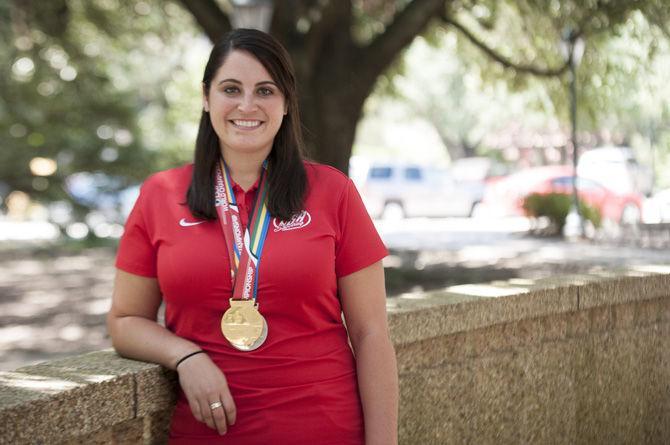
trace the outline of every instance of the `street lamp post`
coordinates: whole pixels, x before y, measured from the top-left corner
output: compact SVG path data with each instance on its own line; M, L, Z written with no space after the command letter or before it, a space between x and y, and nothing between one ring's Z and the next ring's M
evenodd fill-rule
M251 28L263 31L268 32L270 27L273 11L273 0L232 0L233 7L232 22L233 28Z
M585 44L583 39L570 28L566 28L563 33L561 43L561 47L564 58L569 66L570 113L571 123L571 142L573 149L573 176L572 180L573 192L573 204L566 220L566 234L580 237L585 234L583 217L580 213L579 199L577 185L578 146L577 137L577 100L576 77L576 69L580 63L584 52Z

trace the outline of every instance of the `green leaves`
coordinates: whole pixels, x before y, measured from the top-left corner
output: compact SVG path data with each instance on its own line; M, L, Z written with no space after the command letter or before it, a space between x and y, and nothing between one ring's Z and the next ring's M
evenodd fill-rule
M101 172L123 178L118 187L139 182L151 172L190 160L193 134L184 134L184 124L190 122L194 127L199 117L200 101L197 79L200 74L179 75L186 70L201 71L199 66L183 66L190 60L183 56L190 51L198 56L207 51L208 44L196 44L198 32L187 13L170 2L154 3L140 1L88 0L63 0L56 2L14 2L0 8L0 32L7 45L0 45L0 147L0 180L8 185L10 190L22 190L41 202L67 198L62 186L69 175L80 171ZM37 176L30 168L30 162L35 156L57 161L57 172L44 177ZM176 89L188 89L187 93L167 93ZM187 76L192 83L179 81Z
M573 195L562 193L549 193L543 194L537 193L533 193L524 198L523 207L527 215L534 218L547 217L550 223L549 234L553 235L557 235L561 234L566 222L567 216L573 203ZM584 219L590 221L597 229L601 224L601 216L599 210L579 200L580 214Z

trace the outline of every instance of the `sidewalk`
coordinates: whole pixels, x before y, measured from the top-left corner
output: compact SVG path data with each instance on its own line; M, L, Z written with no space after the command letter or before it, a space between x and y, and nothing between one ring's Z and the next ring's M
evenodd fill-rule
M88 250L80 254L69 254L49 256L45 252L35 257L24 251L0 252L0 370L10 370L20 366L109 347L112 346L106 334L105 317L110 305L113 275L113 250L106 248Z
M78 253L60 253L43 249L36 255L24 250L0 251L0 370L8 370L38 362L110 347L105 325L105 317L110 305L114 272L114 248L94 248ZM425 241L416 240L418 248L410 248L387 241L391 248L391 256L386 260L389 295L410 291L440 288L453 284L514 278L532 279L560 274L620 268L633 265L650 264L670 266L670 249L653 250L613 245L598 245L528 237L518 233L504 238L494 238L483 236L458 236L458 241L437 246L429 243L430 233Z

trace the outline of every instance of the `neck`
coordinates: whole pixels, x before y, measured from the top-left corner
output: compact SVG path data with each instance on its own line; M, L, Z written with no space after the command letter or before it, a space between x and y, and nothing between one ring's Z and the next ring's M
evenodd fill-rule
M247 153L240 155L230 152L226 150L222 150L223 154L223 158L227 166L232 179L236 183L245 191L252 187L259 177L262 169L262 164L268 153L260 153L260 155L255 153Z

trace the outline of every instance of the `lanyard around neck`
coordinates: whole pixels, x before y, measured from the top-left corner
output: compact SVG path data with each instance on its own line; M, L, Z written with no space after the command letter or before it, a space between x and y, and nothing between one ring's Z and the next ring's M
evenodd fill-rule
M216 170L215 191L215 205L226 242L231 267L230 274L233 285L233 299L256 299L258 286L258 270L263 249L267 235L271 216L267 209L267 161L264 161L257 195L252 208L252 215L248 225L243 234L239 209L237 205L230 175L226 164L221 160ZM240 264L244 273L244 279L238 280Z

